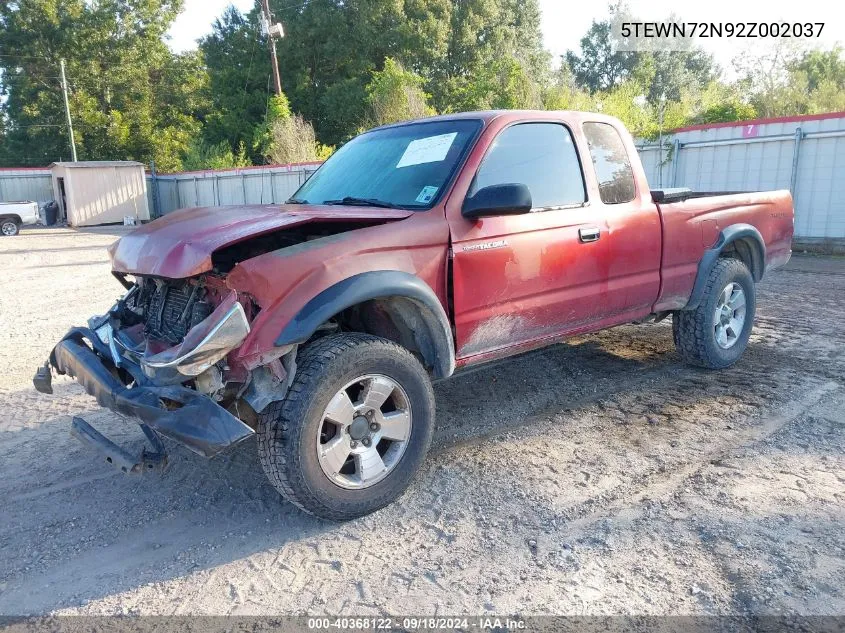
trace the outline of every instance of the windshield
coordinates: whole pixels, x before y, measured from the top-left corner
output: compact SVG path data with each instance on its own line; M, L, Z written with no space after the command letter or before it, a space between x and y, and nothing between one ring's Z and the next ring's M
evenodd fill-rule
M454 120L450 121L411 124L368 132L353 139L336 152L297 192L289 202L307 204L359 204L417 209L428 209L436 203L465 154L481 125L479 120Z

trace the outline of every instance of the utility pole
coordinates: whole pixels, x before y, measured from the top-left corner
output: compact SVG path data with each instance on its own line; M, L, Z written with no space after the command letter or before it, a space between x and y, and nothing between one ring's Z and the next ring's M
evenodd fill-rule
M63 92L66 115L71 146L72 160L73 162L77 162L77 155L71 116L69 105L68 92L65 69L65 60L61 58L60 62L62 87Z
M274 82L275 92L277 96L282 95L282 89L276 47L276 39L283 37L284 33L281 24L273 24L269 4L269 0L261 0L263 19L266 29L268 37L272 70Z

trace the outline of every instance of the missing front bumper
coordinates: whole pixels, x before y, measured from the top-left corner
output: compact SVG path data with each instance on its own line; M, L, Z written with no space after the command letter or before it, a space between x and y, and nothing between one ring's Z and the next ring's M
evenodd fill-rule
M206 457L211 457L252 435L255 431L203 394L181 386L155 386L144 381L138 366L128 366L123 362L121 366L135 377L140 386L126 387L117 377L113 369L103 360L110 358L110 352L94 332L86 328L74 328L53 350L50 361L58 373L74 377L101 406L137 419L155 431ZM52 388L40 372L33 381L35 388L45 393L52 393Z

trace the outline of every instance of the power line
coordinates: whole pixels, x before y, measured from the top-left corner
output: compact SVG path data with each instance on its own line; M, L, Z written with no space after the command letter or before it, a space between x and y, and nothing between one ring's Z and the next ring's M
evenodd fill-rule
M257 42L258 38L254 36L252 46L246 79L243 92L241 107L241 111L243 111L245 104L247 96L247 90L251 73L255 52Z

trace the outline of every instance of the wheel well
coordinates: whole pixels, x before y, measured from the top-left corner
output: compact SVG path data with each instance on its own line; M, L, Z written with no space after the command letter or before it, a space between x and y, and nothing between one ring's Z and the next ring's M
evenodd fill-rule
M389 296L364 301L345 309L320 326L315 333L315 337L328 332L346 331L368 333L394 342L404 347L415 355L434 378L443 378L452 373L452 360L447 351L443 349L439 334L438 318L427 305L410 297L398 296Z
M764 264L762 250L759 244L754 238L748 237L743 237L726 244L719 254L719 258L730 258L737 259L743 262L751 272L754 280L758 282L762 279L764 270Z
M8 214L4 215L0 215L0 221L8 219L10 219L14 221L18 224L22 223L20 216L13 214Z

